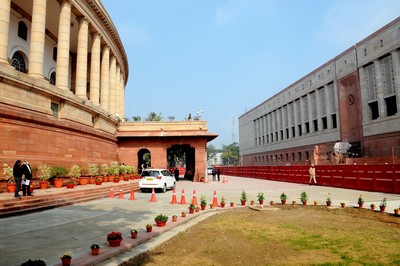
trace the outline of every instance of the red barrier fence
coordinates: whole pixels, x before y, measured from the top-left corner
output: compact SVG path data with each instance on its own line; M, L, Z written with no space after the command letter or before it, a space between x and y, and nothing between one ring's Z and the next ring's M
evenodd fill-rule
M387 165L319 165L315 166L316 170L316 180L319 185L360 190L400 194L400 164L389 164ZM252 166L248 167L244 166L232 167L227 167L223 166L219 167L222 175L226 175L242 177L246 177L270 180L297 183L308 184L309 180L309 166Z

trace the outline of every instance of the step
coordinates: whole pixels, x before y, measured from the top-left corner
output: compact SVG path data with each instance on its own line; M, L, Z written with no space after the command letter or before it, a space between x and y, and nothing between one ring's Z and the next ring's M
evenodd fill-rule
M43 190L35 190L32 197L23 197L23 200L12 198L12 193L4 193L5 195L1 195L0 208L0 217L4 217L16 215L53 208L65 206L107 197L109 197L110 189L113 188L115 198L118 198L120 190L121 188L124 195L132 191L132 187L135 191L139 190L138 180L131 181L123 181L119 183L114 183L108 182L101 185L92 185L78 186L72 189L62 188L51 188Z

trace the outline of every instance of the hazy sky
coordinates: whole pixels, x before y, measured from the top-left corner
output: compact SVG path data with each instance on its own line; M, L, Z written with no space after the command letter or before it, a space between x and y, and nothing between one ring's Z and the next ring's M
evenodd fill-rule
M205 110L201 118L206 120L209 131L220 136L210 143L218 148L239 140L238 125L238 117L296 81L399 16L400 6L399 0L208 0L101 0L118 30L128 56L129 64L129 76L125 96L125 117L140 116L144 119L151 112L161 113L167 122L169 116L174 116L176 120L184 120L188 114L195 115L198 110Z

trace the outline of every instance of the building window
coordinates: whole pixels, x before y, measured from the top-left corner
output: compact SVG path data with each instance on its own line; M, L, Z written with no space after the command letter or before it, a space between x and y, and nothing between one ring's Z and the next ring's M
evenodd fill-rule
M293 125L292 129L292 133L293 139L296 135L295 134L295 128Z
M306 122L305 125L306 129L306 133L310 133L310 127L309 122Z
M332 120L332 126L333 128L337 128L337 123L336 114L332 114L331 116Z
M370 108L371 114L371 119L374 120L378 118L379 118L379 112L378 105L378 101L373 101L375 102L371 102L368 104Z
M58 116L59 112L59 104L52 102L51 105L51 109L53 113L53 117L56 119L58 119L59 115Z
M278 132L275 132L275 140L278 141L279 141L278 136Z
M280 135L282 141L283 139L283 130L281 130L280 133L281 137Z
M309 152L307 151L305 152L306 160L307 160L311 159L309 157Z
M27 32L28 32L26 24L22 21L21 20L18 24L18 36L24 40L27 41Z
M327 123L327 117L323 117L322 120L323 125L323 129L327 129L328 128Z
M289 139L289 128L286 128L286 139Z
M56 73L54 72L52 72L49 79L50 84L55 85L56 83Z
M314 130L314 131L318 131L318 120L316 119L317 120L313 120Z
M300 125L298 125L299 136L302 136L302 126Z
M377 100L376 78L375 71L375 65L372 63L364 68L365 77L365 81L367 94L367 101L370 102Z
M53 47L53 60L56 61L57 61L57 50L58 52L57 47Z
M26 73L26 68L25 61L23 57L20 52L15 52L12 58L12 65L16 70L21 72Z
M397 112L397 104L396 97L395 95L387 98L385 98L386 108L387 116L392 116L396 114Z
M298 152L298 158L300 162L302 160L302 156L301 152Z
M273 133L270 134L271 138L271 142L274 142Z

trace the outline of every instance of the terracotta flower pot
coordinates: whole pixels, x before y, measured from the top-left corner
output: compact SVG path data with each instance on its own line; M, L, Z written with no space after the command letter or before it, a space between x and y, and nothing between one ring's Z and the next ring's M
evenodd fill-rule
M172 219L173 222L177 222L177 216L173 216Z
M63 186L63 179L54 179L54 187L57 188L62 188Z
M95 184L96 179L94 178L89 178L89 184Z
M264 201L265 200L259 200L259 204L262 205L263 205Z
M394 212L395 216L399 216L400 214L400 210L398 209L394 209Z
M80 180L80 185L87 185L88 181L88 178L86 177L81 177Z
M327 206L331 206L331 201L326 201Z
M138 235L138 232L131 232L131 237L132 239L136 239Z
M7 189L9 193L11 193L15 192L16 188L16 183L11 183L7 184Z
M67 183L66 186L69 190L70 189L74 188L75 185L72 183Z
M112 240L107 240L109 243L111 247L116 247L120 246L120 245L122 241L122 239L114 239L116 240L110 239Z
M201 205L201 210L205 210L206 208L206 206L205 205Z
M40 181L39 183L40 189L47 189L48 183L47 181Z
M97 185L101 185L102 183L102 181L95 181L96 186Z
M281 200L281 204L284 205L286 204L286 200Z
M164 221L156 221L156 223L158 227L162 227L166 226L166 222Z
M182 217L186 217L186 212L182 212L181 215Z
M146 231L148 232L152 232L152 227L146 227Z
M98 255L99 253L100 248L93 248L91 249L92 255Z
M224 208L225 206L225 202L221 202L220 204L221 208Z
M232 201L230 204L230 207L234 207L234 203Z
M361 208L362 208L364 203L362 202L363 203L358 203L360 209Z
M274 205L274 201L270 201L270 205Z
M61 258L62 265L65 266L70 266L72 258Z
M380 211L383 212L385 211L386 207L387 206L382 205L378 206L380 207Z
M244 206L246 205L246 201L245 200L241 200L241 205Z
M302 203L304 206L307 205L307 201L302 201Z
M194 213L194 209L189 208L189 213L192 214Z

